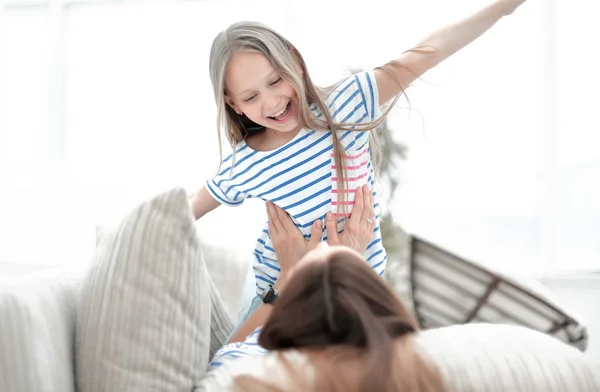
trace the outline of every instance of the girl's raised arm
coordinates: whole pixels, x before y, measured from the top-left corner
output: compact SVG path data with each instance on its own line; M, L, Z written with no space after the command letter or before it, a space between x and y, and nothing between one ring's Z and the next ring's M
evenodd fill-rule
M419 42L416 47L403 53L396 59L375 70L375 75L379 93L379 103L383 104L397 95L419 77L476 39L498 22L501 18L514 12L526 0L497 0L468 17L462 20L444 27L434 32Z

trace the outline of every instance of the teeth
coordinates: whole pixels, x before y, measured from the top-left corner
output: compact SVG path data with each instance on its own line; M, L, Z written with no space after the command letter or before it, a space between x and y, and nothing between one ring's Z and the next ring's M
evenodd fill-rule
M284 113L287 107L287 103L285 107L284 105L284 107L280 112L276 113L271 116L268 117L276 117Z

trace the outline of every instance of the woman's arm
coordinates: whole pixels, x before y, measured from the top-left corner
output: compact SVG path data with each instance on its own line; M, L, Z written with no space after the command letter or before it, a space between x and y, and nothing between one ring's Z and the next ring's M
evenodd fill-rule
M257 309L249 316L245 323L241 325L234 335L229 339L229 344L233 343L244 342L251 333L261 326L264 325L272 312L273 305L261 303ZM282 291L284 285L279 278L274 287L277 290Z
M321 238L323 227L320 221L315 221L311 229L311 236L310 240L306 240L287 213L279 207L267 201L268 228L269 234L281 269L280 274L274 286L275 289L281 292L285 289L288 273L299 260L309 251L316 248ZM252 314L230 339L229 343L243 342L255 329L264 324L270 315L273 307L269 304L262 303Z
M379 104L384 104L405 89L416 79L473 41L484 33L503 17L515 11L526 0L497 0L472 15L458 22L449 25L434 32L419 42L415 48L402 53L400 57L383 66L376 68L375 75L379 92Z

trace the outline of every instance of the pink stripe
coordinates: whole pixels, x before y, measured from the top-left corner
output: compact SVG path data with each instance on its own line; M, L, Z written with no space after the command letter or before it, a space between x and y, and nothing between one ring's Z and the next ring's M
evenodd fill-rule
M354 205L354 201L347 201L339 203L340 202L333 201L330 203L334 206L341 205Z
M351 216L351 213L331 213L335 216Z
M359 164L360 165L350 166L343 166L343 169L349 169L353 170L358 169L364 166L366 166L367 162L368 161L364 161ZM330 168L335 170L337 167L336 165L332 165Z
M354 190L345 189L343 192L344 193L349 193L347 194L353 193L356 191ZM336 194L340 192L336 189L332 189L332 193L335 193Z
M346 181L355 181L363 178L367 176L367 173L363 173L365 174L360 175L357 177L352 177L346 178ZM332 181L337 182L337 177L333 177L332 180Z
M357 155L353 156L347 155L342 155L343 158L352 159L356 159L360 157L366 153L367 151L367 149L365 149ZM334 153L330 154L331 157L334 157Z

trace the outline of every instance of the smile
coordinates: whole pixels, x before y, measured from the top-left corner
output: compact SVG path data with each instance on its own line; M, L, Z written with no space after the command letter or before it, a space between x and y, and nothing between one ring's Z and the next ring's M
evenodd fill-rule
M278 123L280 123L284 122L290 118L292 113L292 109L291 100L282 110L276 113L272 116L266 116L270 119Z

